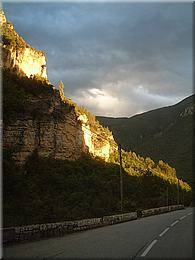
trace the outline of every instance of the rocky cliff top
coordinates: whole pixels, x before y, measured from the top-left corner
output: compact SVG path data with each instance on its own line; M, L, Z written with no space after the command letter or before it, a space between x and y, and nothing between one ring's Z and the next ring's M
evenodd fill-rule
M93 115L85 109L78 106L72 101L64 96L64 87L62 81L59 90L49 83L46 73L46 59L44 53L36 50L24 41L15 31L13 25L7 22L4 14L2 10L1 15L3 23L1 24L2 30L3 78L4 104L4 148L9 149L16 148L13 157L18 164L24 164L33 151L38 150L39 155L45 157L51 156L56 159L67 159L74 160L79 158L83 152L100 157L108 161L113 150L113 144L116 146L111 132L99 124L94 115Z
M0 10L0 24L3 25L1 24L6 23L6 18L3 10L1 8Z
M14 30L14 26L11 23L7 21L3 10L0 10L1 29L2 43L1 41L2 53L2 60L3 64L0 66L8 69L13 72L14 72L18 75L26 76L30 78L35 77L45 79L43 80L48 81L46 70L46 58L43 51L39 51L27 44L23 38L17 34L18 33Z

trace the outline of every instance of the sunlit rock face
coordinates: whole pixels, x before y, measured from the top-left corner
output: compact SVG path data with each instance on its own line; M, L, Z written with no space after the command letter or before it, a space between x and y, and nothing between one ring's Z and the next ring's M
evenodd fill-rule
M89 124L87 116L83 114L79 116L75 113L74 109L66 113L61 113L61 114L58 120L54 119L53 114L57 108L56 103L52 112L46 111L45 116L41 119L33 118L26 114L20 117L15 121L5 126L3 130L3 147L6 149L11 149L14 147L16 151L13 154L13 159L20 165L24 164L30 155L36 150L41 157L49 157L62 160L75 160L79 158L83 152L91 154L94 157L99 157L109 162L110 155L113 151L113 144L114 140L112 135L107 137L107 140L102 140L101 136L93 133Z
M4 68L7 68L13 70L19 74L21 73L23 76L23 74L30 78L31 77L37 76L47 80L46 65L46 60L45 56L42 52L36 51L34 49L27 47L26 47L22 49L18 48L18 49L9 48L11 49L4 49L3 52L3 64Z
M17 59L15 59L16 63L19 67L28 77L36 75L41 77L47 79L46 68L46 59L44 54L40 52L34 50L30 48L25 48L22 54L14 57L20 57Z
M4 13L2 9L0 9L0 24L3 25L1 24L6 23L6 18Z
M87 148L86 151L88 150L88 152L93 154L93 156L95 152L94 150L94 146L92 140L92 133L90 129L90 125L89 127L87 116L85 114L78 116L78 120L81 121L81 125L84 139L84 144L86 147Z
M97 144L95 146L95 150L94 155L102 158L106 160L104 161L108 161L110 156L111 148L111 147L110 143L105 141L106 142L101 142L101 145Z
M45 87L51 90L49 95L43 94L29 96L29 102L24 113L16 115L14 120L4 123L3 130L3 148L14 150L13 157L17 164L22 165L35 150L40 156L63 160L75 160L81 157L82 153L88 153L94 157L99 157L108 162L111 154L115 148L112 144L116 144L111 133L102 126L95 120L91 121L88 116L77 111L76 106L70 104L64 95L63 84L60 84L59 91L54 87L48 84L46 69L46 59L44 53L36 50L30 46L16 33L12 24L6 22L5 14L0 10L0 18L2 27L3 35L2 53L3 67L14 73L19 77L26 76L30 78L35 76L44 80Z
M89 126L87 115L83 114L79 116L78 120L80 120L82 124L82 128L84 139L84 144L88 149L89 153L90 153L95 157L100 157L104 159L106 161L108 161L110 157L110 153L111 153L113 149L112 146L114 142L113 136L112 135L108 135L107 138L101 136L101 131L100 132L99 134L96 133L92 130L91 129L90 124ZM99 126L102 128L103 131L103 127Z
M17 73L19 75L24 75L28 77L36 77L41 78L48 81L46 70L46 58L43 52L37 50L33 48L29 45L16 33L12 24L6 21L6 18L3 11L0 10L1 33L3 36L2 52L2 63L3 67Z

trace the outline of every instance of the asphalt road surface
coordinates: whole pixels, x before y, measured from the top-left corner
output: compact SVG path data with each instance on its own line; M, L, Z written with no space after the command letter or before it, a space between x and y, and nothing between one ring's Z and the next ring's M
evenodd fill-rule
M193 208L187 208L185 209L148 217L115 225L107 226L95 229L67 235L62 237L46 239L44 240L19 244L5 247L3 250L3 258L31 258L35 259L40 258L49 259L53 258L70 259L80 259L109 258L111 259L116 258L137 259L145 257L156 259L157 258L194 259L193 236Z

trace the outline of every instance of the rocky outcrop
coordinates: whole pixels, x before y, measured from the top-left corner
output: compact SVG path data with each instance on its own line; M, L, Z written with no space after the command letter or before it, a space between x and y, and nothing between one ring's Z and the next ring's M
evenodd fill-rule
M21 164L25 162L29 155L31 155L36 149L40 156L45 157L49 156L56 159L69 159L74 160L80 157L81 152L85 150L82 130L76 118L74 111L70 111L70 112L62 118L57 120L49 115L41 120L25 117L16 119L18 120L4 128L3 138L4 140L4 147L14 149L13 157L17 163Z
M102 128L99 134L91 129L92 128L89 124L87 115L83 114L81 114L78 118L78 120L80 120L82 124L82 128L84 139L85 145L87 146L89 153L90 153L94 156L100 157L105 159L105 161L109 161L110 155L111 154L116 150L116 144L112 135L113 134L109 134L102 136L102 131L103 133L104 129L100 124L99 127Z
M6 23L6 18L4 13L2 9L0 9L0 24L3 25L1 24Z
M29 45L16 33L12 24L6 21L6 18L3 11L1 9L0 14L1 29L2 39L2 45L1 43L2 51L2 64L4 68L7 68L15 72L19 75L30 77L36 77L41 78L48 81L46 70L46 57L42 51L38 51L33 48Z
M103 127L96 122L91 125L86 114L81 114L76 111L75 107L65 103L64 100L61 100L59 92L55 90L52 95L46 98L39 96L30 98L30 103L25 114L18 114L16 120L12 120L8 123L4 124L3 133L3 146L5 149L9 149L13 151L13 158L18 164L22 165L32 153L36 150L41 157L51 157L55 159L66 160L64 159L75 160L79 158L83 152L88 153L95 157L100 157L107 161L109 161L110 156L116 148L116 144L111 133L108 134ZM94 131L94 124L98 130Z
M27 76L29 79L34 77L40 79L44 82L43 88L49 91L45 94L37 94L28 89L27 91L29 102L24 113L17 114L14 119L8 122L4 122L3 135L3 145L5 149L11 149L15 161L19 164L23 164L32 153L36 150L41 157L50 157L63 160L67 159L71 160L75 160L79 158L83 152L88 153L95 157L97 156L102 158L106 161L109 161L110 155L116 148L116 144L111 133L102 127L94 118L92 124L86 114L78 111L78 106L64 96L64 87L62 81L59 86L59 90L49 84L46 72L46 62L45 55L41 52L36 50L27 44L14 30L13 26L7 22L3 12L1 10L0 15L2 25L3 39L2 53L3 61L3 68L8 70L21 79L18 86L22 88L22 77Z
M23 74L28 77L39 77L44 79L47 80L46 65L46 60L45 56L42 52L36 51L33 49L28 47L22 48L9 48L3 47L2 57L3 63L4 68L8 68L14 71L19 74Z
M30 155L36 150L40 156L45 157L49 156L53 158L63 160L67 159L72 160L76 160L81 156L82 152L90 154L95 157L97 156L109 161L110 155L113 152L114 148L113 144L114 140L112 136L108 136L108 140L101 140L101 135L97 136L90 130L90 126L87 122L87 117L84 115L78 117L73 109L65 114L61 114L60 118L56 119L53 113L48 112L48 116L43 118L42 120L26 116L22 117L18 117L16 121L4 126L3 135L3 144L4 148L13 150L13 159L19 164L23 164ZM85 124L83 123L82 118L85 117Z

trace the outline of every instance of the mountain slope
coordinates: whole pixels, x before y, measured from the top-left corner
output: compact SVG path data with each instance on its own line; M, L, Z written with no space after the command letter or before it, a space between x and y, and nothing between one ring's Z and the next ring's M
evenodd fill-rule
M80 107L64 96L64 87L62 81L58 88L50 84L47 77L45 64L46 58L43 53L32 48L24 42L14 30L13 26L6 22L3 12L0 11L0 19L3 23L1 32L3 41L2 45L3 63L2 73L3 77L2 83L3 87L3 199L3 222L5 226L13 226L36 223L43 223L74 219L86 218L111 214L120 213L120 183L118 147L109 129L103 127L89 111ZM189 205L191 199L191 188L187 183L177 179L175 169L162 161L155 163L149 158L143 158L133 152L122 151L123 163L124 194L123 211L127 212L141 209L167 205L167 190L169 191L168 204L182 203ZM179 191L181 195L178 202L177 195Z
M134 151L143 156L151 156L155 161L164 160L177 170L177 176L183 178L183 179L192 183L192 151L193 153L192 145L193 125L194 103L194 96L192 95L175 105L154 110L138 115L136 115L130 118L117 118L97 117L100 123L112 130L114 136L117 141L121 143L126 150Z

